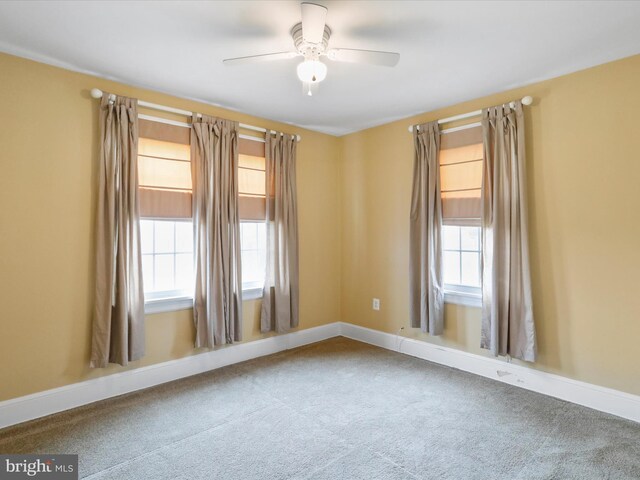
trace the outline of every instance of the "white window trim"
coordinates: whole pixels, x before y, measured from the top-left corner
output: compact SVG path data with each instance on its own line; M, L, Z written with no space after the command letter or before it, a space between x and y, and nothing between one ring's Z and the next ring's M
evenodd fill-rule
M173 294L167 294L167 296L161 296L154 292L154 298L145 298L145 314L151 314L176 311L193 308L193 297L188 295ZM262 286L250 285L243 285L242 294L243 301L248 300L253 300L262 298L263 290Z
M482 289L478 287L471 287L449 284L445 284L444 287L445 298L444 299L445 303L452 304L482 308Z
M168 312L189 309L193 307L193 298L190 296L170 296L168 297L162 297L150 299L145 299L145 314L150 314Z
M263 286L243 286L242 295L243 300L253 300L262 298L263 294Z

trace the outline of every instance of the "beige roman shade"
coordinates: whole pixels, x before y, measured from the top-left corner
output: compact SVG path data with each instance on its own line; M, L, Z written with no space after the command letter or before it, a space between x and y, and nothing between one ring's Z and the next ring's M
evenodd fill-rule
M172 218L176 219L192 217L192 187L190 153L190 129L172 125L140 119L139 124L138 166L139 184L140 216L144 218Z
M241 220L246 220L265 221L266 210L265 173L265 143L260 141L256 141L240 138L238 142L239 153L238 160L239 216Z
M449 133L441 134L440 161L441 190L443 217L443 225L480 225L483 160L483 148L482 127L478 126Z

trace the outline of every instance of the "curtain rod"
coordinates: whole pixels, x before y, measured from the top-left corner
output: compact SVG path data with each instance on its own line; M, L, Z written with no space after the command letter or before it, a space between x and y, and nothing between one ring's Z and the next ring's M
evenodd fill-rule
M144 101L137 100L140 107L147 108L190 117L194 113L190 111ZM243 123L239 123L240 128L246 129L263 133L267 133L267 129ZM97 88L93 88L90 92L91 97L98 99L103 97L103 92ZM303 138L299 135L295 135L298 142ZM201 117L201 114L196 114L200 117ZM111 95L115 98L114 94Z
M480 116L483 110L477 110L475 111L466 113L438 120L438 124L442 124L473 117ZM532 96L526 96L521 99L522 104L527 106L532 104L533 100ZM515 105L515 100L508 103L513 109ZM408 127L408 132L413 132L414 125ZM453 131L453 129L449 129L449 131ZM415 127L418 128L417 124Z

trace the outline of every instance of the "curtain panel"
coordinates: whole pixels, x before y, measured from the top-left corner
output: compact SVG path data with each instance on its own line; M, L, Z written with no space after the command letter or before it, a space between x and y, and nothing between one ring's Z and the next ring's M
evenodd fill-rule
M194 114L192 124L191 147L191 158L193 197L195 280L194 309L194 319L196 330L195 347L212 347L241 340L242 305L241 300L242 289L241 270L240 231L238 208L238 123L204 115L200 118Z
M409 252L410 270L410 310L411 326L435 336L443 333L444 301L442 260L442 204L440 186L440 168L439 161L440 135L438 122L430 122L414 128L414 144L415 150L412 197L410 215L410 248Z
M261 313L261 332L273 331L284 332L299 325L299 276L296 166L296 136L267 131L266 136L265 152L266 164L266 185L267 255L266 276L263 294Z
M144 301L139 225L137 152L138 145L137 114L137 100L123 97L110 101L110 94L104 93L100 107L100 132L99 177L96 222L96 293L93 320L91 363L92 368L106 367L110 362L125 365L143 357L145 345L144 330Z
M536 339L533 316L528 242L525 149L525 129L522 102L517 101L513 110L508 104L483 110L482 117L485 157L483 184L482 230L483 234L483 294L481 347L489 350L495 355L507 355L527 361L536 361Z

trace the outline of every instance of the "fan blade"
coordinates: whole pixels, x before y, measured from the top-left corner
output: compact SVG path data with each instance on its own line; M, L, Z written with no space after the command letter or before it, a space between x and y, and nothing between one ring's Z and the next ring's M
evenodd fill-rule
M321 43L323 39L327 12L327 8L323 6L311 3L304 2L301 4L302 22L302 28L303 38L306 42L313 43Z
M279 53L274 53L241 57L227 59L223 60L224 65L231 66L263 62L267 61L282 60L293 58L301 54L294 52L277 52Z
M349 49L335 48L337 49L331 49L326 52L326 56L331 60L340 62L361 63L394 67L398 62L400 57L400 53L367 50Z

